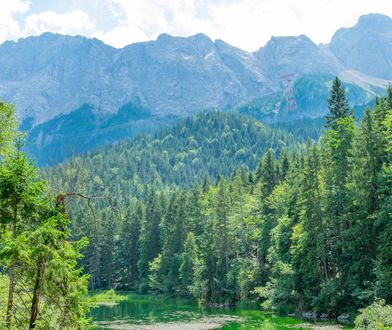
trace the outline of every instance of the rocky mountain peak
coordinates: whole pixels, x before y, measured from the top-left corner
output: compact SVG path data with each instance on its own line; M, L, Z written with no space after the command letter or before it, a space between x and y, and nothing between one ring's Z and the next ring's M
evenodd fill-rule
M383 32L387 32L384 30L392 29L392 19L388 16L380 14L368 14L366 15L362 15L359 19L357 24L356 27L364 28L368 30L378 31Z
M298 35L300 36L280 37L272 37L266 45L253 54L259 59L262 67L270 78L277 82L279 81L281 75L288 73L298 76L305 74L318 72L331 73L337 72L336 64L332 61L330 59L328 55L310 39L304 35Z
M357 24L353 27L340 29L334 35L329 46L332 52L347 69L356 70L364 73L370 76L386 79L392 79L392 19L387 16L378 14L368 14L360 17Z

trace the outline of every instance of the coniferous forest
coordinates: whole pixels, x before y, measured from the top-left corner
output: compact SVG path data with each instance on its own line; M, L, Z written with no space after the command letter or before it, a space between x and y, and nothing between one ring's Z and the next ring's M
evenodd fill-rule
M87 323L84 296L87 290L111 289L190 297L205 305L219 304L232 305L239 301L258 301L264 308L297 313L311 311L333 317L346 313L356 314L361 309L373 304L388 316L386 304L392 304L392 88L388 87L386 96L377 98L373 109L366 109L362 118L354 118L340 80L335 78L328 100L329 111L319 139L307 140L287 131L268 127L261 123L234 113L204 113L156 133L116 144L43 170L42 175L23 153L22 142L10 105L1 102L0 123L5 129L0 132L0 194L1 234L0 249L2 294L6 293L6 304L0 303L5 328L48 328L59 323L61 329L81 328ZM384 317L384 326L375 329L390 329L390 322ZM365 322L357 321L357 328L366 328Z

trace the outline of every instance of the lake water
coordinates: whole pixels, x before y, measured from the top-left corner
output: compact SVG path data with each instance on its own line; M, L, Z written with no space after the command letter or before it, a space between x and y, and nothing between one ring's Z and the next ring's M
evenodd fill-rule
M127 301L121 301L118 305L110 306L102 306L95 308L91 311L91 315L96 326L96 329L139 330L207 330L215 329L230 330L238 330L267 329L271 330L302 329L310 329L315 325L302 320L290 317L278 316L271 313L258 310L256 305L252 306L239 306L233 309L205 309L188 300L168 298L157 296L147 295L129 294ZM318 329L338 329L338 327L331 325L322 324L315 327Z

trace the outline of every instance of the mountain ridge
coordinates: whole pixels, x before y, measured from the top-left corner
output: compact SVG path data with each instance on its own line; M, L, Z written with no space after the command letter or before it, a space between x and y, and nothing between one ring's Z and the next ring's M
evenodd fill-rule
M176 118L191 116L201 111L214 109L225 110L236 109L247 104L258 104L257 118L269 120L272 111L278 114L274 120L293 120L305 117L313 118L323 116L326 111L325 101L314 103L322 98L313 94L326 95L331 76L339 76L352 85L357 85L356 98L352 98L352 106L363 106L378 94L392 78L392 19L383 15L372 14L359 19L355 26L338 30L328 44L317 45L305 35L286 37L274 37L256 52L244 51L221 40L213 40L203 33L188 37L178 37L163 33L156 40L136 43L120 48L111 47L99 40L80 36L72 37L47 32L40 36L5 42L0 47L0 98L16 104L17 114L23 125L31 134L27 144L33 150L45 150L48 146L44 141L51 141L58 132L52 124L62 116L61 123L69 122L68 116L85 105L92 105L93 121L116 116L120 109L127 104L137 105L151 113L151 118L139 121L133 119L124 124L135 128L128 132L140 132L153 129ZM294 111L289 112L285 109L290 92L294 97L301 96ZM101 135L99 123L86 139L90 140ZM107 136L100 141L114 141ZM306 82L310 75L319 75ZM371 47L363 45L363 38ZM301 89L295 81L302 81ZM37 131L41 131L43 138L39 138ZM79 118L77 111L72 118ZM115 134L120 140L123 134Z
M328 45L317 45L305 35L284 37L274 37L256 52L247 52L218 39L214 41L202 33L187 37L172 36L166 33L160 34L156 40L131 44L121 48L114 48L99 40L78 36L73 37L47 32L37 37L29 37L16 41L7 41L0 46L0 94L3 99L16 102L19 119L34 117L34 125L47 121L59 114L73 111L83 104L92 104L104 112L115 112L128 102L137 100L156 114L170 113L178 115L190 115L207 108L229 108L281 89L281 75L289 71L296 77L311 73L324 73L336 75L345 70L356 70L366 75L387 80L392 79L392 62L388 59L392 49L392 19L385 15L371 14L360 17L355 27L338 29ZM369 51L362 55L363 51L358 33L362 36L369 34L370 42L378 47L371 49L372 57L385 58L379 65L369 65ZM348 43L347 38L354 40L346 50L342 45ZM381 39L374 40L374 34ZM345 60L347 53L350 58Z

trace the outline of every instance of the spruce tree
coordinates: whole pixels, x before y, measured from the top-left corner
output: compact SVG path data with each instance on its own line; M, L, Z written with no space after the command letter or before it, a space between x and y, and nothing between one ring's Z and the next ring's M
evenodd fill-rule
M349 106L348 102L346 98L344 87L337 76L333 82L328 100L328 107L329 113L326 117L326 124L327 128L331 129L335 129L339 119L347 117L352 116L352 111Z
M146 206L145 217L141 225L141 230L139 242L139 249L140 253L138 262L139 284L139 291L143 293L147 292L149 285L149 265L158 255L161 249L161 240L160 225L162 217L162 209L161 204L162 200L159 199L157 193L152 189L149 194Z
M139 280L139 276L137 264L139 259L139 253L140 255L138 244L140 237L140 227L144 217L144 210L143 205L140 201L133 209L129 209L127 213L123 224L122 224L119 241L118 256L119 278L119 284L121 288L126 290L135 289Z
M198 249L195 236L192 232L188 232L184 245L184 250L181 256L181 262L179 270L179 275L181 288L181 292L188 294L190 293L192 285L193 285L196 268L199 262L198 259Z

